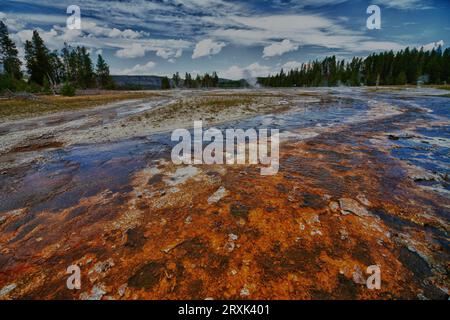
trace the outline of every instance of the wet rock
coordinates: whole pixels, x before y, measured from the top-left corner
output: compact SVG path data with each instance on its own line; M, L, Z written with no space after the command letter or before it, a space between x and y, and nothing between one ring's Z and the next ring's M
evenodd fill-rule
M371 206L371 202L366 198L364 194L358 194L358 196L356 197L358 201L362 204L366 206Z
M230 233L228 236L228 241L225 247L229 252L232 252L236 246L235 242L238 238L238 236L234 234Z
M106 292L102 284L97 284L99 285L94 285L94 286L89 294L85 293L82 293L79 297L83 300L101 300L102 298L106 293Z
M357 266L356 265L354 271L352 275L352 280L353 278L354 283L359 284L365 285L366 284L366 280L363 275L361 269Z
M128 287L126 283L122 285L121 285L118 290L118 293L120 297L124 296L125 293L127 288Z
M232 252L235 248L235 246L236 246L234 242L227 242L225 246L225 248L228 252Z
M400 133L399 135L389 134L388 137L391 141L392 140L396 141L400 139L411 139L415 138L415 136L407 133Z
M329 207L332 212L337 212L339 209L339 203L336 202L336 201L332 201L329 203Z
M318 215L315 215L311 217L308 221L309 224L320 224L320 219Z
M370 216L369 212L355 200L348 198L340 198L339 201L341 212L344 215L350 214L352 213L360 217L363 217Z
M129 279L128 284L131 287L138 288L149 289L153 288L156 284L158 284L160 280L163 275L165 265L162 262L153 261L143 266Z
M430 300L422 294L418 294L417 297L419 300Z
M241 297L245 297L250 295L250 292L248 288L246 287L248 286L243 286L245 287L241 289L240 294Z
M173 243L169 245L165 248L161 250L163 252L167 254L174 249L179 246L183 244L185 242L175 242L177 243Z
M113 259L112 260L111 258L106 261L102 262L99 262L94 265L93 269L90 270L89 273L90 274L94 272L99 273L105 273L115 265Z
M347 240L348 238L348 232L344 229L340 229L339 231L340 239L343 240Z
M126 240L125 246L129 248L141 248L145 243L147 239L146 238L142 229L138 228L134 228L132 229L128 229L126 233L127 237L127 242Z
M222 186L212 195L207 199L208 204L211 204L216 203L226 196L228 193L228 191Z
M229 237L229 241L236 241L238 238L238 236L232 233L228 235Z
M401 263L407 268L413 272L415 276L416 276L420 279L424 279L431 276L432 272L430 267L426 261L418 254L410 249L403 247L400 250L398 258Z
M149 179L147 184L150 185L157 184L161 182L162 182L163 178L163 175L161 174L156 174L154 175Z
M399 140L399 137L391 134L387 136L389 137L388 138L391 140L395 140L395 141Z
M304 192L299 194L303 199L303 201L301 205L301 207L307 208L320 209L325 207L327 203L327 201L321 196L316 194Z
M86 206L80 206L70 211L70 213L68 214L66 219L69 220L73 219L80 216L85 213L88 209Z
M283 184L279 183L276 185L276 189L281 193L287 193L288 191L288 190Z
M6 296L8 294L16 288L18 286L14 283L7 285L3 287L0 291L0 297Z
M422 174L418 174L410 176L410 178L414 180L416 182L423 182L432 181L436 181L436 177L433 175L428 173L424 173Z
M233 216L241 218L247 218L249 213L249 207L240 203L235 203L237 204L232 204L230 207L230 212Z
M448 300L449 298L448 289L444 288L437 287L433 285L430 283L431 284L426 284L423 289L423 293L426 298L426 299L437 300Z
M337 278L337 286L335 292L336 296L341 297L345 297L345 299L356 299L357 297L357 292L358 294L357 288L355 284L352 280L347 278L344 274L339 274Z
M181 184L185 182L189 179L194 177L195 176L199 173L199 171L196 167L192 166L186 166L188 167L183 167L178 169L172 174L171 174L169 179L165 181L167 184L171 186L175 186Z

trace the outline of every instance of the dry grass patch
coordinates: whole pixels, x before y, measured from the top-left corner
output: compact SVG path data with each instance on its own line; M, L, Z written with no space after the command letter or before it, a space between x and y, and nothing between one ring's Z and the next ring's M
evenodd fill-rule
M161 96L159 93L145 92L109 92L105 93L92 95L85 95L72 97L56 96L38 96L36 100L16 98L8 98L0 99L0 119L5 118L12 118L27 117L62 111L89 108L114 102L117 102L132 99L146 99Z
M194 114L208 114L212 116L231 108L240 107L244 109L248 109L254 104L256 100L250 97L238 96L210 96L206 97L200 97L180 100L170 105L160 109L153 110L143 115L146 118L151 118L158 121L170 119L176 115L179 116L184 116L188 117ZM140 120L143 118L139 116L131 120Z

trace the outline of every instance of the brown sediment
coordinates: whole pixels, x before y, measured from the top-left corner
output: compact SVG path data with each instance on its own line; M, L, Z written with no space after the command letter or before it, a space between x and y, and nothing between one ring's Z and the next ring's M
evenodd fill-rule
M404 164L391 156L380 144L367 142L371 139L389 139L376 129L381 122L388 127L406 115L397 115L391 120L377 120L356 126L345 126L303 141L287 141L282 145L279 174L272 176L260 176L260 167L237 165L229 166L205 165L182 167L163 160L150 162L143 168L136 169L121 183L127 187L115 192L105 190L81 198L78 203L61 210L30 211L27 207L5 213L0 228L0 289L14 282L17 287L0 298L78 299L82 298L127 299L389 299L448 298L448 220L438 212L446 212L450 204L449 199L435 193L425 192L409 178ZM354 276L367 279L366 268L372 265L380 266L382 283L380 290L370 290ZM66 288L66 268L74 263L81 267L83 289L72 291ZM207 201L220 187L226 189L220 197ZM183 170L183 180L176 172Z
M45 149L56 148L61 148L63 145L63 143L55 141L40 141L38 142L33 144L29 144L18 146L14 148L10 151L11 153L22 152L36 151Z

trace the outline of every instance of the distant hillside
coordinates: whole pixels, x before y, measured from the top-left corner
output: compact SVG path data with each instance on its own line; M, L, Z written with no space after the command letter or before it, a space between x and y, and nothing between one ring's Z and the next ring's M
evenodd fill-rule
M223 79L219 78L219 88L245 88L250 87L249 83L244 79L239 80L235 80Z
M116 84L120 89L141 90L161 89L161 84L163 77L158 76L146 75L135 75L137 76L129 75L113 75L112 77Z
M151 90L160 89L163 77L159 76L149 75L113 75L112 77L119 89L136 90ZM241 88L250 87L246 80L243 79L239 80L219 79L219 88ZM170 80L172 87L174 81ZM183 79L182 81L181 85L183 85Z

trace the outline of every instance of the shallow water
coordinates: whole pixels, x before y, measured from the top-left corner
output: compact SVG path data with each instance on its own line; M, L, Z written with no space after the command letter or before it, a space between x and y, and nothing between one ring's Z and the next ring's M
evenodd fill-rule
M50 208L54 210L61 209L74 204L82 197L108 188L113 190L126 182L133 172L143 168L149 161L164 158L168 159L172 148L177 142L170 141L170 133L160 133L143 137L108 143L89 145L83 145L51 151L42 151L43 164L37 164L21 172L21 178L12 182L9 176L0 176L1 187L0 194L0 212L19 208L26 203L36 204L35 210ZM331 102L323 103L298 103L287 111L275 114L268 114L214 126L223 131L228 128L243 129L256 128L278 129L281 133L304 129L329 128L344 124L356 124L372 119L367 114L371 108L367 101L385 102L397 109L413 108L407 120L413 121L419 118L425 121L450 120L450 99L437 97L418 97L399 100L397 94L371 93L369 100L364 93L357 91L348 96L346 90L336 90ZM450 124L440 126L417 126L416 131L417 137L394 141L396 147L392 149L392 156L444 176L450 174L449 153ZM34 192L39 192L47 184L55 186L50 182L70 175L70 182L51 192L64 192L60 195L37 201ZM131 106L114 109L114 114L120 117L141 112L162 103L152 102L127 111ZM288 140L298 140L302 136L293 134ZM445 180L441 183L448 191L449 185ZM428 112L417 110L417 107L427 108ZM432 143L437 140L443 144ZM11 195L11 187L15 191Z

